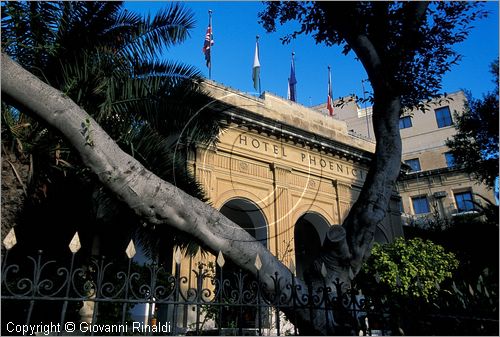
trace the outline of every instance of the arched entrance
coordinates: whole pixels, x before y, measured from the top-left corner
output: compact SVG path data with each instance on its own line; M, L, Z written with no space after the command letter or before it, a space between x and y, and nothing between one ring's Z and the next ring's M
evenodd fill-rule
M221 213L244 229L257 240L267 247L267 222L262 212L255 203L247 199L238 198L230 200L223 205L220 210Z
M244 229L258 241L267 247L267 222L264 215L257 205L248 199L237 198L228 201L221 207L220 212L229 219ZM235 307L222 308L221 322L222 328L232 327L245 328L254 328L258 327L258 316L257 309L252 306ZM230 261L226 261L224 268L224 279L228 279L232 285L237 287L238 283L237 279L240 269ZM244 289L250 289L250 283L256 279L250 274L243 272L242 275L244 280L243 285ZM266 327L269 325L267 312L261 312L261 320L262 326Z
M315 259L319 256L321 247L323 243L329 227L329 224L325 218L319 214L314 212L307 212L297 220L294 230L295 255L296 263L296 273L299 278L304 279L304 274L311 265Z

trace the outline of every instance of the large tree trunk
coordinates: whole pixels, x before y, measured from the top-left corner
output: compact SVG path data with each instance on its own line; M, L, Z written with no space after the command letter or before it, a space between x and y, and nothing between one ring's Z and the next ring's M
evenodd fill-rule
M188 233L205 243L214 251L220 251L241 267L256 274L254 263L258 254L263 264L260 274L265 282L272 287L269 277L277 271L283 276L291 274L287 268L279 261L261 244L254 240L252 236L207 204L187 194L169 183L162 180L144 167L141 163L123 151L88 114L64 94L44 83L21 67L6 55L2 53L2 94L25 107L62 134L80 154L84 163L93 171L107 188L130 207L148 223L158 225L169 225Z
M349 17L343 17L342 6L350 5L326 2L320 5L327 16L339 25L335 29L344 37L362 63L368 75L374 91L373 120L373 127L377 143L372 163L357 201L352 207L341 228L331 228L322 247L322 255L317 264L324 262L327 267L329 282L337 277L346 284L350 284L355 275L359 272L370 251L373 241L376 228L386 216L389 202L394 190L395 183L400 171L402 145L399 130L399 118L401 110L400 98L396 93L391 84L393 80L387 70L388 65L384 63L383 57L379 55L378 50L364 34L353 29Z
M292 274L277 258L245 231L210 206L190 196L181 190L157 177L132 157L121 150L118 146L88 114L62 93L46 84L25 70L7 56L2 53L2 95L27 109L63 134L80 154L84 163L97 175L102 184L123 201L148 223L158 225L170 225L191 235L204 243L215 252L220 251L240 267L259 277L270 292L275 291L271 277L277 272L282 278L280 292L287 294L291 291L284 286L292 283ZM314 286L328 286L335 289L332 282L337 278L348 284L359 270L373 239L374 228L384 217L395 179L398 175L401 146L397 124L399 109L398 99L383 99L374 103L374 114L376 137L384 140L378 143L374 163L368 174L361 196L354 206L343 226L333 226L329 232L324 246L322 259L317 261L318 271L309 281ZM291 315L285 312L290 319L296 318L302 333L315 334L334 334L332 322L327 322L323 310L318 310L311 316L309 310L298 310ZM319 270L323 261L327 270L326 284ZM262 267L258 274L254 263L258 254L262 262ZM293 281L305 291L307 287L299 278ZM390 118L383 117L389 110Z

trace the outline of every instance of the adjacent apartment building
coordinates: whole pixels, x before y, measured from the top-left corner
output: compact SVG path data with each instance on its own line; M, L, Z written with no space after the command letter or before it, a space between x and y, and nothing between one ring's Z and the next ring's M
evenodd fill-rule
M456 216L477 212L477 204L484 204L483 197L494 203L494 193L484 185L479 184L468 174L455 166L453 158L445 142L456 133L454 117L455 113L463 113L466 99L462 90L431 101L425 113L416 109L409 109L400 117L399 124L403 147L402 153L403 169L403 173L398 182L398 191L401 197L401 209L403 225L412 225L425 226L437 219L442 220L449 220ZM371 107L362 108L351 98L343 98L347 103L336 109L334 118L345 121L349 131L352 135L374 141ZM315 109L327 114L326 107L316 105Z

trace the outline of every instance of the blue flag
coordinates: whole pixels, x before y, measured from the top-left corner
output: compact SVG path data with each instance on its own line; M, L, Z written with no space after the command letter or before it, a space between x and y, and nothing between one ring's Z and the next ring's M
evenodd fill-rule
M296 85L297 81L295 75L295 70L294 57L295 53L293 51L292 54L292 58L290 76L288 80L288 96L287 98L292 101L296 102Z

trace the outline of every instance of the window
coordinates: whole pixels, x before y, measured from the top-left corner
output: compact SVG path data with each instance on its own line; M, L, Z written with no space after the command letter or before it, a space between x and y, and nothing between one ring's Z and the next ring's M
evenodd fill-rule
M422 214L429 213L430 211L429 204L426 196L420 196L416 197L412 197L412 203L415 215L416 214Z
M411 167L412 171L416 171L415 172L422 170L421 169L420 163L418 158L413 159L405 160L405 163Z
M399 128L402 129L408 128L412 126L411 116L407 116L399 119Z
M445 157L447 165L447 167L454 167L455 165L455 163L454 158L452 153L448 152L446 154L445 152Z
M460 193L455 193L455 198L457 209L459 213L462 212L472 211L474 208L472 196L472 192L464 192Z
M412 201L413 209L415 214L422 214L429 213L430 211L429 204L426 196L421 196L417 197L412 197Z
M436 109L435 110L436 118L438 126L438 128L441 128L452 125L453 123L450 112L449 107L444 107Z

